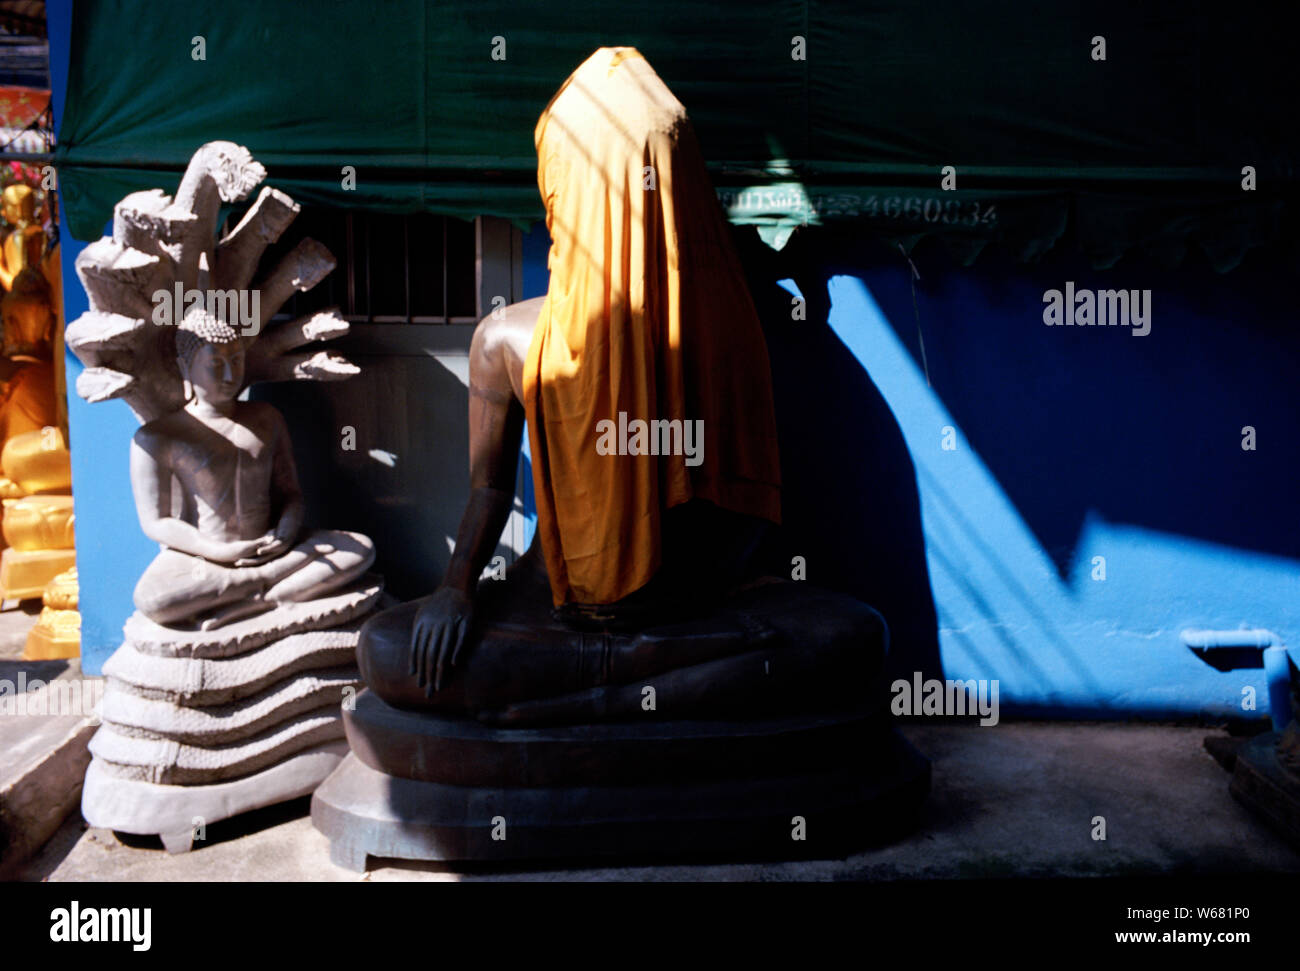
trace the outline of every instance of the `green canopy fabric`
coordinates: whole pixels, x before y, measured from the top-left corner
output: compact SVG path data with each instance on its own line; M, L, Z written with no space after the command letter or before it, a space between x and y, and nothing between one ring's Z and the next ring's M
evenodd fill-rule
M532 136L537 117L568 74L599 45L638 47L687 108L731 219L756 225L775 246L796 226L850 219L906 248L928 234L941 236L967 261L993 241L1028 259L1048 250L1072 224L1084 253L1103 266L1137 246L1173 259L1197 245L1219 270L1234 266L1248 247L1283 238L1294 203L1298 135L1289 120L1292 91L1280 89L1271 75L1292 56L1267 7L1240 2L1215 13L1185 1L1044 3L1016 0L985 4L760 0L729 9L707 0L666 0L625 10L582 0L549 0L521 10L517 2L189 0L184 5L105 0L75 7L68 93L56 155L72 235L85 240L100 235L116 200L137 188L172 187L195 147L216 138L245 144L268 169L269 180L305 204L504 217L524 226L543 217ZM941 189L942 167L955 168L957 191ZM1242 191L1244 165L1254 167L1257 190ZM355 189L343 187L345 165L356 168ZM1097 36L1105 39L1105 60L1095 59Z

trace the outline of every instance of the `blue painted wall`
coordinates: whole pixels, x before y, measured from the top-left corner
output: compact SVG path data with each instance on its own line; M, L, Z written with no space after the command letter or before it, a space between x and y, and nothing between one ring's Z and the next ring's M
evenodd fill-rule
M921 276L913 302L910 268L899 253L815 232L776 256L750 247L751 288L766 323L778 399L783 439L787 518L810 550L808 580L852 591L880 608L894 629L893 675L935 671L935 643L918 619L935 612L938 660L946 677L1000 679L1003 711L1022 714L1259 717L1267 706L1262 669L1215 671L1180 643L1184 628L1268 627L1292 645L1300 643L1300 513L1294 500L1300 437L1300 343L1285 257L1255 254L1230 274L1218 275L1192 257L1179 269L1163 269L1134 256L1105 272L1058 253L1036 266L1018 265L990 251L971 269L954 264L937 243L913 255ZM1047 327L1042 294L1069 281L1078 287L1151 289L1152 332L1140 338L1125 328ZM791 293L808 298L808 320L790 321ZM1259 711L1242 711L1243 686L1256 690ZM1256 429L1257 450L1242 450L1244 425ZM1094 578L1094 557L1105 557L1105 580ZM943 449L944 428L952 428L955 450Z
M135 581L158 550L139 530L130 488L128 469L129 442L139 424L121 401L90 406L75 393L75 382L83 367L70 351L66 357L77 557L82 625L82 668L88 674L100 674L104 661L121 643L122 626L132 609L131 596ZM51 0L47 5L52 100L56 129L63 113L68 63L71 0ZM65 321L71 322L88 309L87 297L75 274L75 260L88 241L73 240L67 231L65 218L60 242Z

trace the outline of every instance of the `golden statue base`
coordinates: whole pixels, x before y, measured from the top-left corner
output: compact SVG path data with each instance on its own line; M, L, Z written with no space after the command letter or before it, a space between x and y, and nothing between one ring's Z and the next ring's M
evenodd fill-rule
M21 551L8 547L0 556L0 587L6 600L23 600L41 596L47 585L59 574L75 566L75 549Z
M29 631L23 655L24 660L66 659L80 656L80 616L77 609L79 590L76 566L57 575L46 587L43 596L44 607L36 625Z

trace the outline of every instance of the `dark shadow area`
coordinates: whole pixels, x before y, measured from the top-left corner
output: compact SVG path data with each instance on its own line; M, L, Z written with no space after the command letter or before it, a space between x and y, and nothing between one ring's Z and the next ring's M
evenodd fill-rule
M64 821L58 830L30 857L20 862L0 864L0 881L11 882L45 882L72 852L89 827L78 811L73 811ZM4 855L0 846L0 858Z
M249 811L233 817L207 824L203 832L203 838L194 840L192 852L199 852L207 845L231 841L310 815L310 795ZM164 851L161 839L158 835L140 835L113 831L114 837L122 844L131 848Z
M402 601L425 595L437 586L451 554L447 538L455 538L468 495L468 405L466 388L429 354L375 354L349 348L345 351L362 373L346 381L320 384L306 382L259 388L256 396L276 404L293 430L293 445L307 508L307 523L322 527L360 531L373 539L377 553L374 569L385 577L387 591ZM355 439L345 438L350 427Z
M12 685L12 690L19 693L36 689L55 680L68 671L72 663L69 659L35 660L18 660L0 659L0 680Z
M798 232L782 252L774 252L750 229L737 229L733 234L768 344L781 457L784 559L770 567L784 577L791 574L790 556L805 557L808 582L851 595L875 607L885 618L892 633L886 680L922 672L924 677L942 677L935 612L928 571L915 470L897 421L868 373L829 327L828 274L814 257L809 234ZM776 282L794 278L807 301L805 320L791 320L792 296Z
M1191 652L1214 669L1222 672L1245 669L1259 669L1264 667L1262 651L1255 648L1233 647L1218 647L1216 648L1190 648Z

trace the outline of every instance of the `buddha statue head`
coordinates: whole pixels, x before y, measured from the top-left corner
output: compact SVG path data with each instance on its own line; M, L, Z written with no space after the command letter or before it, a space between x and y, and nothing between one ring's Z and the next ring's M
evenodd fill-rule
M183 319L176 333L177 364L184 382L186 400L217 407L226 405L235 400L242 388L245 374L245 348L238 331L227 322L199 307L194 307Z
M44 276L36 269L29 267L21 271L15 278L11 289L0 302L0 315L3 319L3 357L17 361L42 361L51 359L53 330L55 321L51 290Z
M34 220L36 200L35 193L31 187L24 184L15 184L7 187L0 193L3 203L3 216L5 221L11 225L15 226L26 223L30 223Z

